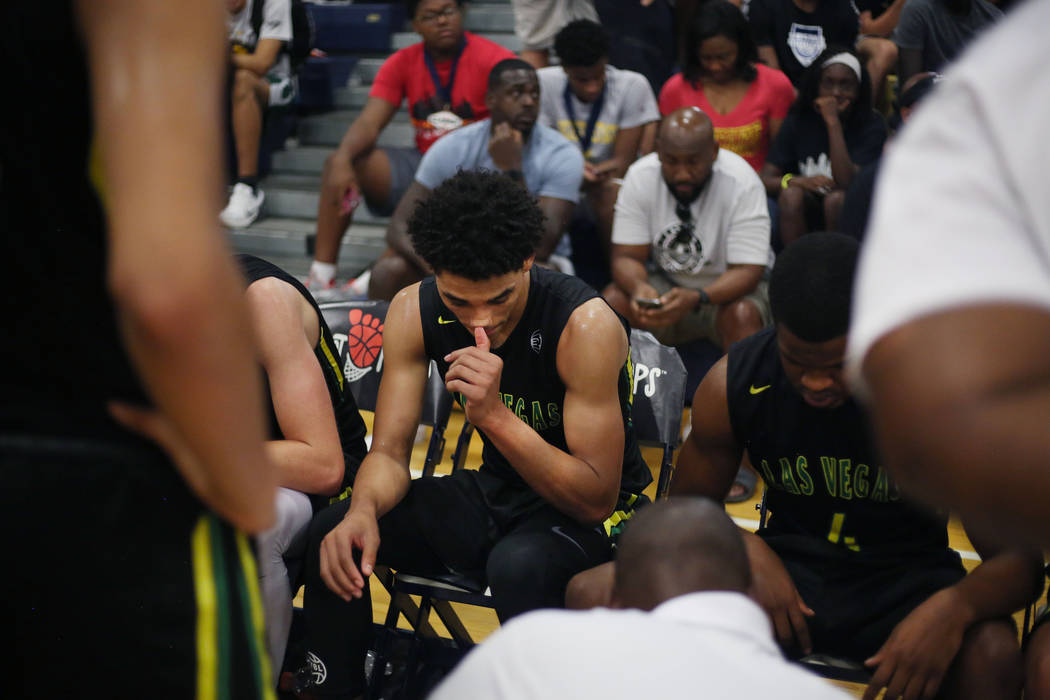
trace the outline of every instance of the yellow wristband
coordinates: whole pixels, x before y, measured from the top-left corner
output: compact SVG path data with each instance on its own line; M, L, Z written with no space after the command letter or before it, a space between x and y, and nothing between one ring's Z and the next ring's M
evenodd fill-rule
M789 185L791 179L795 177L795 175L791 173L787 173L782 177L781 182L781 189L787 189Z

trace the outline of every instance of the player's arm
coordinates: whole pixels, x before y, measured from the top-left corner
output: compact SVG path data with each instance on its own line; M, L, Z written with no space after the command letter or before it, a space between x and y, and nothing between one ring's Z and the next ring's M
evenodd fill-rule
M212 1L194 0L184 3L142 3L129 0L93 0L76 6L89 57L96 142L105 179L109 246L107 274L127 350L165 425L181 448L175 465L202 500L238 527L253 533L265 529L273 520L275 471L264 451L261 391L250 342L251 332L242 297L242 284L216 220L222 183L219 158L221 151L221 100L226 41L222 8Z
M273 67L284 44L281 40L273 38L263 38L258 41L253 53L239 53L235 52L231 54L231 62L234 67L248 70L261 77L265 75Z
M1005 304L987 304L931 314L905 324L881 337L866 355L862 369L871 391L875 428L892 474L907 492L930 503L939 503L956 508L968 523L986 526L993 517L1001 535L1038 544L1046 543L1050 534L1045 501L1039 494L1050 493L1050 451L1045 418L1050 412L1050 314L1035 307Z
M477 346L452 352L446 380L449 389L465 395L467 418L479 428L522 477L542 497L568 516L588 525L599 523L612 512L619 492L625 438L618 390L619 376L627 357L628 340L620 321L601 299L590 300L574 311L562 333L557 350L557 370L566 388L562 417L568 453L550 444L499 400L498 389L503 362L489 352L487 338L480 328L475 333Z
M267 441L267 451L277 467L279 485L310 494L333 495L338 489L344 477L344 459L328 387L321 368L313 351L319 336L319 322L316 311L294 287L279 279L268 277L251 283L245 295L250 310L261 362L268 379L272 403L284 439Z
M729 415L727 380L728 356L723 356L709 371L695 392L692 405L691 430L681 449L671 485L671 495L699 495L723 502L733 482L743 455L743 447L736 438ZM780 558L763 540L752 532L740 529L752 570L751 594L769 615L779 642L786 648L796 647L807 653L811 645L805 617L814 615L798 593Z
M366 577L371 575L379 545L378 519L400 502L409 489L411 478L409 467L414 438L421 415L423 394L429 362L425 354L418 299L418 283L399 291L391 303L384 322L384 367L377 400L372 444L355 477L350 508L344 518L324 539L321 546L320 570L322 578L331 590L347 600L362 595ZM353 551L360 551L360 569L354 561Z
M1000 618L1004 619L1039 596L1043 585L1043 562L1041 551L999 547L972 527L967 527L967 533L982 559L982 563L957 583L936 592L898 623L878 652L864 663L875 670L864 698L873 700L882 688L888 688L887 697L895 697L905 688L923 688L929 698L937 692L951 664L960 650L967 630L977 623Z
M403 257L413 262L419 270L429 274L430 268L423 259L416 254L408 232L408 222L419 203L429 197L431 190L414 179L398 204L388 226L386 234L387 245Z

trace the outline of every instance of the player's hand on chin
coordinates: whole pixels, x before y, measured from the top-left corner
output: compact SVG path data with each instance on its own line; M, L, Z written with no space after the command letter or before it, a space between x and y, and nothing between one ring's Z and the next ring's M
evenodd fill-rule
M488 422L498 417L501 410L506 410L498 395L503 363L501 359L490 351L490 341L483 328L478 327L474 328L475 346L460 348L445 356L445 361L451 363L445 378L447 390L462 395L465 403L465 411L467 419L480 429L484 429Z

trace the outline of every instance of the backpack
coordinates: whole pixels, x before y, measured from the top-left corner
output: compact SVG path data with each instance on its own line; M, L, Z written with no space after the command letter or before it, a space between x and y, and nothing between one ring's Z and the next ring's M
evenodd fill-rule
M290 6L292 30L292 38L285 46L283 50L289 55L292 73L296 72L309 55L314 46L315 36L315 30L312 17L306 8L303 0L290 0ZM258 40L261 27L263 10L266 0L252 0L251 24Z

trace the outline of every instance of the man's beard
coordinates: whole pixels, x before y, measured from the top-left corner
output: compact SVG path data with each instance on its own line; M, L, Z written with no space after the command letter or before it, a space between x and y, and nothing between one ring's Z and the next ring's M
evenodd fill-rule
M709 173L702 182L692 185L689 191L684 195L680 193L675 184L668 182L665 177L665 183L674 198L680 203L684 205L690 205L701 195L709 182L713 173ZM692 183L680 183L683 185Z

